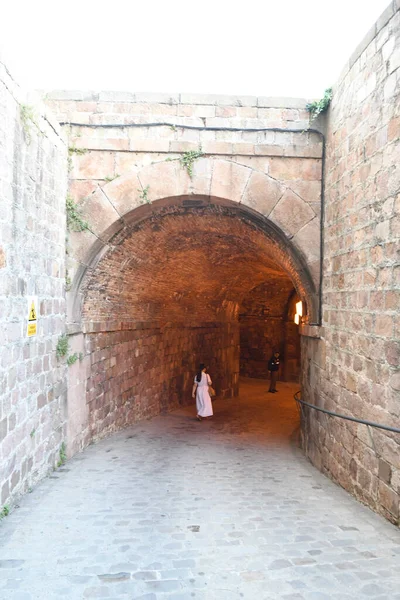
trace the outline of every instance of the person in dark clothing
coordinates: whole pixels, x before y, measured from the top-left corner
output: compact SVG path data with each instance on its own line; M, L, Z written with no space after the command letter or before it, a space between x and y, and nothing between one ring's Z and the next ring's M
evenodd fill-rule
M270 382L269 393L277 393L276 386L278 372L280 364L280 354L276 351L272 356L268 362L268 369L270 372Z

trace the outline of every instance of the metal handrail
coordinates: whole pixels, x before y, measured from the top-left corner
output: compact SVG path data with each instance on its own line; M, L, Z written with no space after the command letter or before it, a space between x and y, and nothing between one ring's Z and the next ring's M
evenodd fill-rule
M389 431L396 433L400 433L400 429L398 428L388 426L379 424L374 422L356 418L357 417L352 417L327 410L309 403L297 397L302 393L299 391L294 394L294 398L296 402L300 404L332 416L338 417L347 420L363 424L377 428Z

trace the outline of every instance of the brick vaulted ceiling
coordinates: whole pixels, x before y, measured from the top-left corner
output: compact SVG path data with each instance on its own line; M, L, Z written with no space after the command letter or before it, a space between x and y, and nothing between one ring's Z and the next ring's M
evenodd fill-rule
M86 321L123 320L196 323L237 319L239 306L246 294L256 286L262 283L279 279L292 280L299 293L304 296L304 290L299 276L284 249L264 232L251 223L216 207L200 210L189 210L153 216L132 229L124 231L88 277L84 286L83 316Z

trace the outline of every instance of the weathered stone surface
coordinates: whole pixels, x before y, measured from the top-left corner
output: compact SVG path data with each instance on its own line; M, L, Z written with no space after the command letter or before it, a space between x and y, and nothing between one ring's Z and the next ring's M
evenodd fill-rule
M0 248L0 269L4 268L6 265L6 256L3 248Z
M251 170L245 167L229 161L215 161L212 177L211 190L211 195L218 198L227 199L240 203L251 174Z
M119 229L122 225L120 221L120 215L101 188L99 188L94 192L81 203L80 207L82 215L86 220L90 231L98 237L108 241L110 234L110 230Z
M298 232L293 239L295 246L300 249L310 264L314 263L320 256L320 226L318 217L315 217L302 228Z
M71 175L74 179L103 179L111 175L114 171L114 157L112 152L95 152L89 151L83 155L75 154L72 157L73 167Z
M165 161L149 165L140 171L138 177L144 190L148 185L148 197L150 201L158 200L164 198L177 196L189 193L190 179L186 170L180 168L179 161L176 160L172 161Z
M398 417L398 341L400 297L398 260L400 160L398 138L397 88L399 4L397 0L372 29L349 63L335 91L328 121L315 124L326 126L325 205L321 207L322 139L317 133L304 133L308 118L305 101L234 96L74 92L54 94L48 101L60 121L79 123L65 130L71 150L70 192L93 231L71 232L68 237L68 258L65 262L65 148L50 114L39 121L46 135L27 144L29 136L20 123L18 102L23 102L20 91L1 64L0 130L6 134L0 150L1 197L0 304L4 350L0 357L0 460L6 464L1 476L2 502L21 492L53 465L66 432L68 456L111 430L175 406L191 386L184 373L214 347L213 361L221 366L222 395L237 393L238 355L237 323L240 303L249 291L277 278L290 278L307 309L300 330L303 340L303 393L310 401L348 413L390 423ZM303 437L306 450L313 462L341 485L394 521L398 520L398 441L376 433L380 464L364 427L333 421L308 411L304 416ZM65 287L71 288L67 301L72 350L83 357L69 368L68 399L64 362L56 359L55 347L65 322ZM26 340L26 296L39 296L38 337ZM318 311L320 276L320 216L324 216L323 328ZM181 163L201 149L205 156L194 161L192 177ZM167 572L156 581L160 591L174 590ZM108 593L107 588L95 585L85 591L88 597ZM258 581L259 567L243 572L245 580ZM262 328L261 321L251 327L255 339ZM285 559L270 567L289 568ZM191 533L200 533L199 525L191 524ZM114 573L130 572L121 566ZM293 342L293 331L285 331Z
M300 301L289 278L271 275L267 282L254 288L245 297L242 303L239 314L240 332L240 373L245 376L263 379L269 379L268 361L276 350L281 353L281 364L279 372L279 380L288 381L294 381L298 380L300 364L300 348L299 327L293 323L295 301Z
M65 437L66 414L65 409L66 368L63 360L57 362L55 347L65 327L65 249L66 225L65 202L67 190L67 149L56 124L52 127L45 116L44 107L35 105L36 120L42 135L33 126L29 136L21 120L20 103L28 102L1 62L0 63L0 222L0 415L0 509L33 486L52 469L59 457L60 446ZM28 338L27 331L29 309L28 298L37 295L37 335ZM14 555L0 562L0 569L5 573L21 568L24 561L14 559Z
M313 220L315 213L308 204L290 190L286 190L281 198L274 208L269 217L273 222L285 232L288 237L292 237L300 230Z
M54 598L80 599L98 597L143 600L191 600L276 599L343 600L350 595L355 598L397 598L400 581L398 531L376 515L362 507L342 489L311 467L292 440L300 419L292 398L297 386L279 382L279 393L266 399L266 383L246 380L238 400L216 398L213 418L199 423L194 418L194 406L181 407L169 415L141 422L87 448L56 473L57 479L49 479L20 502L20 508L9 515L1 524L0 567L0 595L8 600L19 600L25 596ZM47 515L56 513L62 504L62 519L49 519ZM106 540L105 546L93 542L100 538ZM51 565L50 578L44 565ZM41 564L37 558L40 549Z
M142 190L140 181L138 178L137 173L133 172L119 177L108 183L102 187L103 192L117 212L122 216L140 205L143 201L141 198Z
M253 171L242 199L243 204L258 212L263 215L268 216L284 192L284 188L277 181L258 171Z
M390 6L391 13L379 21L354 56L335 90L327 135L327 157L326 161L323 290L324 303L323 312L324 335L326 339L326 365L318 365L319 348L304 339L302 351L312 379L303 378L303 393L305 397L338 412L398 427L400 389L398 336L399 280L396 275L399 232L395 225L399 207L394 204L399 187L397 148L398 129L396 107L399 91L393 79L390 67L397 51L399 41L394 32L399 23L400 11ZM342 450L346 439L344 426L329 424L311 413L306 416L304 443L311 460L345 488L392 521L399 523L399 488L395 474L399 467L400 445L396 435L392 439L378 430L368 431L363 424L353 430L354 453L349 470L350 456ZM308 243L305 227L294 239L309 258L314 246Z

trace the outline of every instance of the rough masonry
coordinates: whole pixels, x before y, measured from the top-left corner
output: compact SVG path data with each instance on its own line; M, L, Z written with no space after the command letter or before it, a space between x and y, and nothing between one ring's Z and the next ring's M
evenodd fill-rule
M350 59L336 88L329 113L309 130L306 100L179 94L147 94L124 92L50 92L35 118L25 110L8 73L2 68L2 127L8 141L0 147L1 207L0 277L5 287L0 321L7 335L1 358L2 503L14 498L55 465L64 443L69 457L97 439L139 420L188 403L195 364L204 359L214 374L218 394L227 401L238 393L240 371L259 376L266 355L276 343L284 350L286 379L296 378L300 372L303 399L339 412L389 424L398 424L400 415L399 386L399 125L400 3L394 0ZM399 522L400 463L398 437L335 420L308 410L302 417L302 443L311 461L326 474L393 522ZM27 295L40 296L39 336L27 340L25 335ZM72 205L88 226L65 229L67 178L69 211ZM294 303L301 298L305 312L301 327L293 326ZM62 333L68 333L69 355L57 358L57 344ZM67 368L67 357L80 357Z

